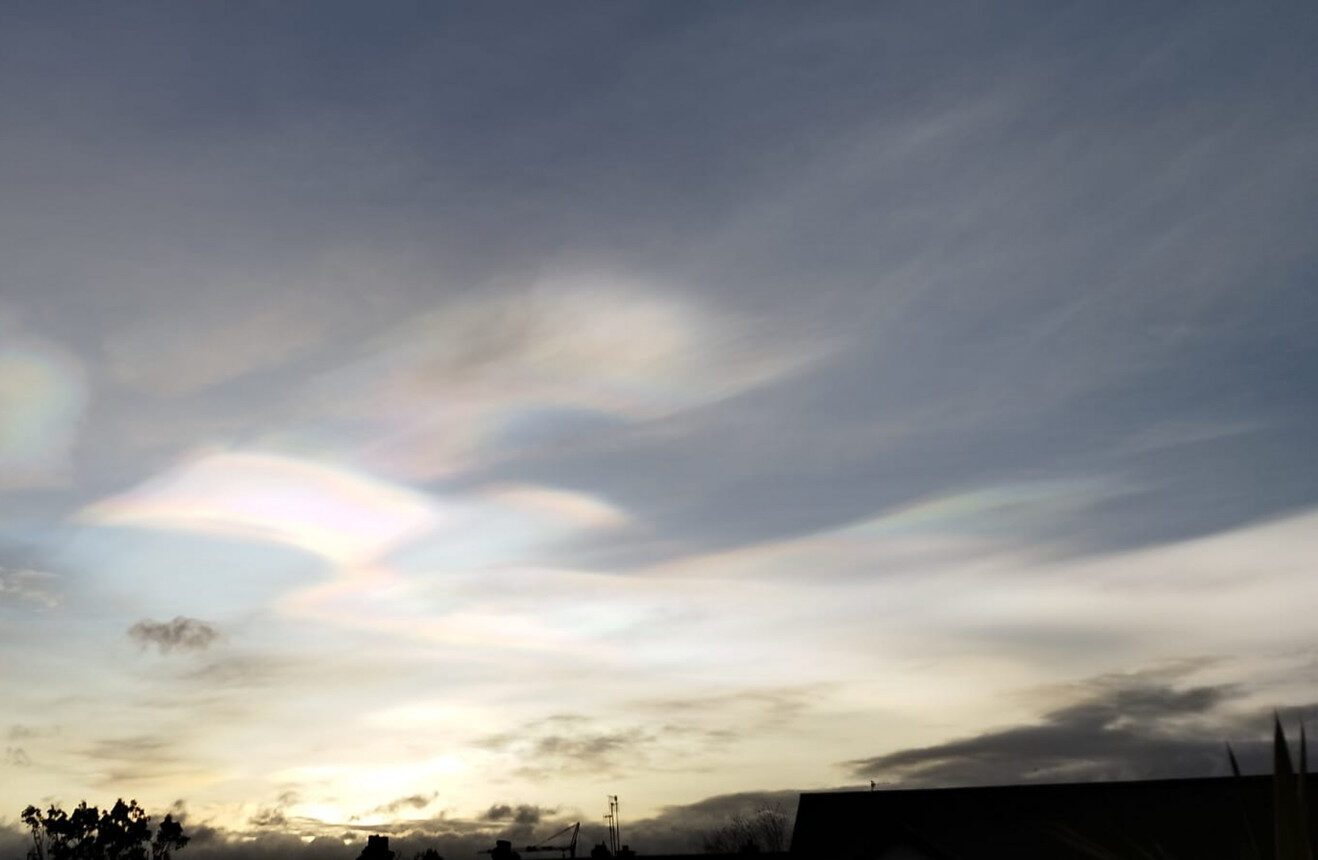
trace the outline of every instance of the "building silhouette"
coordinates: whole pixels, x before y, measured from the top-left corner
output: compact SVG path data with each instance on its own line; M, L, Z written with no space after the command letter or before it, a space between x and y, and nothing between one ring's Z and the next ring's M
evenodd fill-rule
M1166 857L1181 860L1274 860L1273 807L1274 780L1271 776L1236 777L955 788L804 793L800 798L790 851L792 857L835 860L954 860L989 858L993 860L1091 860L1095 857ZM1318 812L1318 777L1308 778L1308 820Z

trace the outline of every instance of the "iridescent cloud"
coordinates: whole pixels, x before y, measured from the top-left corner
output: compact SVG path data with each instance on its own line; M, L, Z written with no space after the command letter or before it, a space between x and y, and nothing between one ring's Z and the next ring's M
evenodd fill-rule
M339 564L361 564L385 554L427 530L443 518L439 506L427 495L345 469L268 453L218 451L198 455L126 493L91 505L82 512L80 519L90 524L183 530L250 540L269 541L300 549Z
M798 340L786 348L747 320L726 315L679 294L624 276L582 272L545 279L528 289L447 304L416 318L374 345L360 360L321 378L306 424L270 436L271 444L295 448L326 445L323 423L355 423L364 439L350 454L370 467L406 479L433 477L547 445L564 443L601 430L663 416L765 384L818 358L826 348Z
M17 339L8 343L0 343L0 487L47 484L61 480L67 467L66 458L76 435L87 397L81 364L71 354L50 343L32 339Z

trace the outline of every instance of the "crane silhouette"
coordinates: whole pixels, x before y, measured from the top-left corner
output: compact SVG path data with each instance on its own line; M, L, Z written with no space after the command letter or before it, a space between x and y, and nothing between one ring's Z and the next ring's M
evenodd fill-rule
M524 848L525 852L559 851L562 858L575 858L580 825L580 821L568 826L546 838L542 844L534 845L529 845ZM550 844L550 843L570 833L570 839L564 844Z

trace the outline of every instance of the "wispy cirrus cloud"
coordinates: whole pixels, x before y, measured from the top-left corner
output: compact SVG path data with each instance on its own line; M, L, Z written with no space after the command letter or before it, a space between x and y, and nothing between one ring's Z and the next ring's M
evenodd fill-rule
M526 454L580 442L605 432L730 397L799 371L836 348L833 343L800 341L767 348L772 329L705 304L690 292L650 285L632 275L583 268L547 276L524 288L453 300L416 318L368 346L361 358L323 376L309 402L310 414L354 420L367 429L368 440L351 455L384 473L415 480L440 477ZM279 445L321 438L314 420L273 437Z

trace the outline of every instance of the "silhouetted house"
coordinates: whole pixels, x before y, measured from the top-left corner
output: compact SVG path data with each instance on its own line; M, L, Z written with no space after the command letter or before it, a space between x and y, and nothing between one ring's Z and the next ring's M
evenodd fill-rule
M369 835L367 844L359 856L358 860L394 860L395 852L389 849L389 840L387 836L379 835Z
M510 840L496 840L496 844L494 848L480 853L489 853L491 856L491 860L521 860L521 855L513 849L512 844Z
M940 789L805 793L800 797L790 854L810 860L974 860L978 858L1010 858L1014 860L1076 860L1098 856L1193 858L1199 860L1252 858L1251 831L1262 860L1273 858L1272 777L1253 777L1024 785ZM1318 778L1310 777L1310 819L1318 809Z

